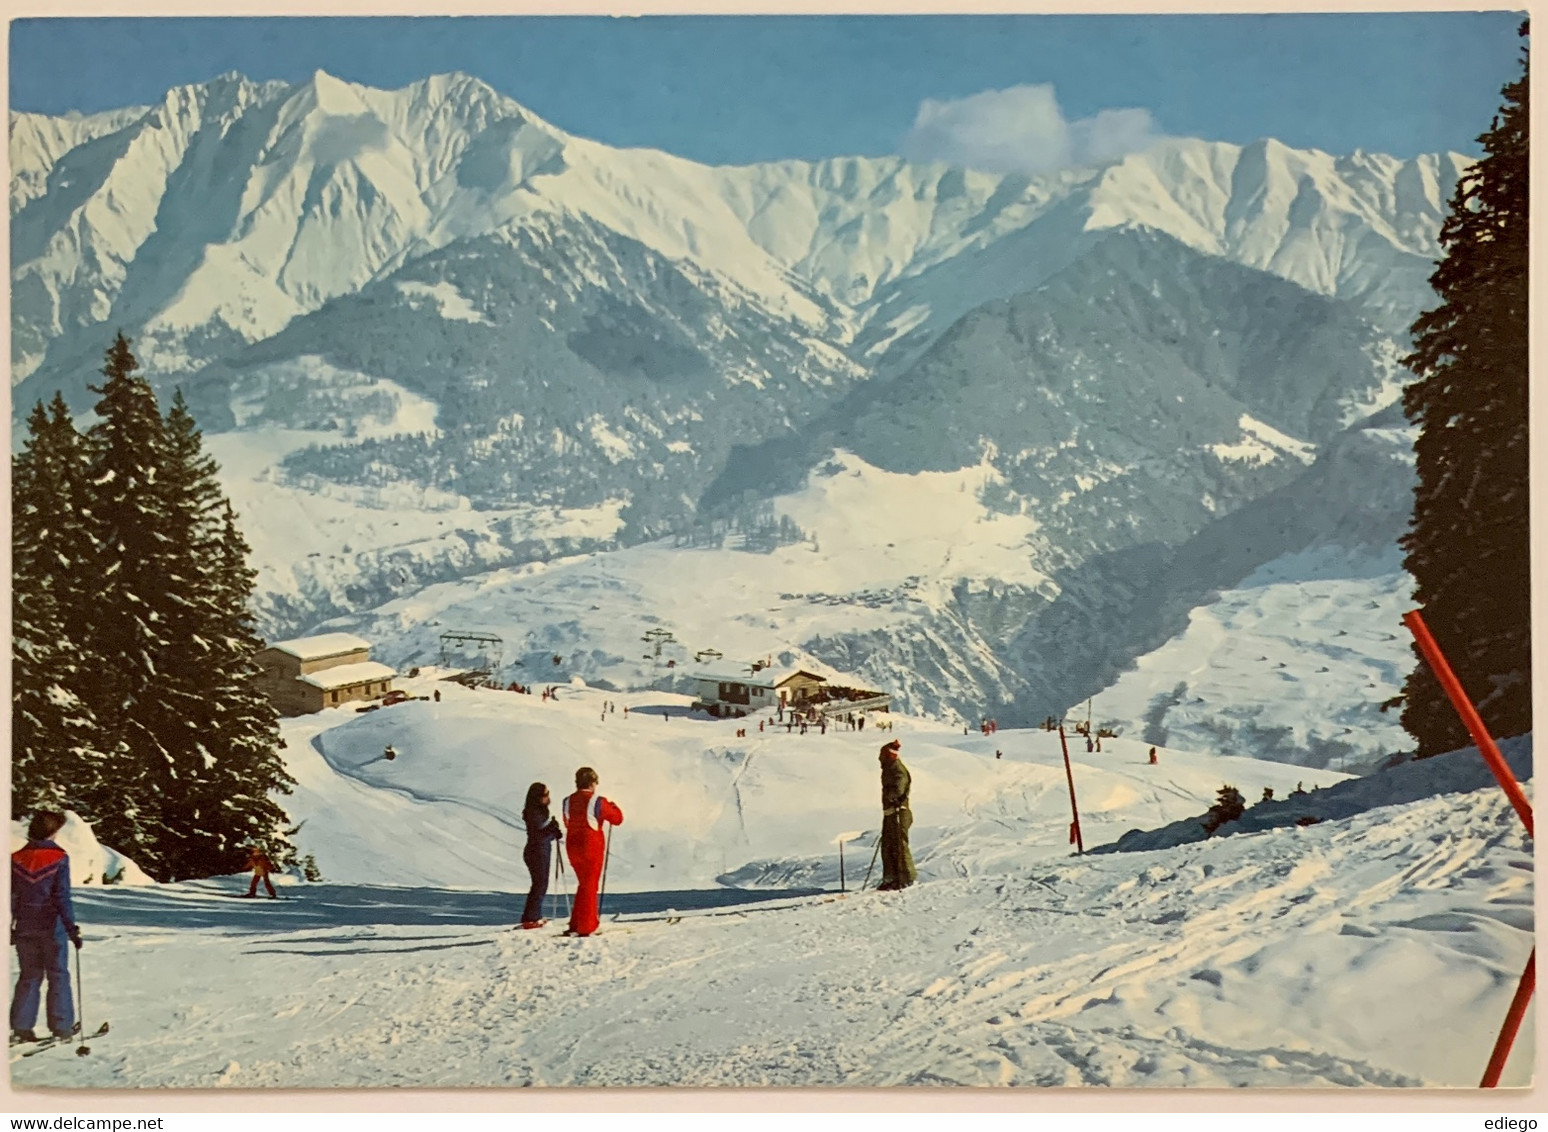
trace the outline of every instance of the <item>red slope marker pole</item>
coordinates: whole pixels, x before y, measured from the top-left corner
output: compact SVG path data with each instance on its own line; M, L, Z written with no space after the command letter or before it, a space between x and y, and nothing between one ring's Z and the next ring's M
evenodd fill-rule
M1064 726L1061 721L1059 732L1072 808L1073 820L1072 827L1079 854L1084 852L1071 765Z
M1535 837L1532 807L1466 693L1427 627L1419 610L1404 613L1402 620L1414 636L1420 650L1450 699L1486 762L1523 822L1529 836Z
M1535 988L1535 947L1530 956L1509 1008L1480 1085L1481 1088L1495 1088L1498 1084L1518 1031Z
M1430 632L1419 611L1415 610L1404 615L1402 620L1414 636L1420 650L1459 714L1483 757L1523 822L1529 836L1535 839L1532 808L1474 707ZM1497 1086L1535 987L1535 947L1524 970L1491 1054L1479 1087L1492 1088Z

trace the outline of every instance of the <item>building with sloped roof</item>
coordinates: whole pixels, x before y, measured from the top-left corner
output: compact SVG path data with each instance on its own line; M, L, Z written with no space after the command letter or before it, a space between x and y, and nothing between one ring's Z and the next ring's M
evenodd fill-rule
M759 710L782 706L787 709L832 714L841 708L855 704L866 710L888 710L890 699L885 693L841 686L827 677L805 668L784 668L755 665L752 670L738 673L696 673L697 693L693 707L718 717L746 715Z
M390 691L396 672L392 667L369 659L370 643L348 633L331 633L273 643L255 657L260 669L258 684L282 716L308 714L354 701L378 699Z

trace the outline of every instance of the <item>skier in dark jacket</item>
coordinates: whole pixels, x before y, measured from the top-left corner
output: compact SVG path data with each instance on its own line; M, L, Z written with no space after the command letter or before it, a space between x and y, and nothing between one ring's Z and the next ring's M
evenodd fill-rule
M883 821L881 849L883 876L879 889L888 891L906 888L915 882L917 875L909 846L909 830L912 824L912 815L909 807L911 776L900 757L901 741L893 740L881 748L879 759L881 766Z
M67 1038L75 1032L76 1020L69 979L68 943L80 949L82 941L72 904L68 855L51 839L66 824L64 814L39 810L30 821L26 846L12 854L11 883L12 936L18 955L20 972L9 1011L12 1041L37 1041L34 1030L43 982L48 981L46 1014L50 1031L58 1038Z
M557 819L550 814L551 795L545 784L535 781L529 788L523 811L523 818L526 830L526 843L522 856L531 876L531 885L522 916L521 928L528 929L544 927L548 921L542 916L542 905L548 891L549 877L552 870L552 850L555 842L560 839L562 832Z

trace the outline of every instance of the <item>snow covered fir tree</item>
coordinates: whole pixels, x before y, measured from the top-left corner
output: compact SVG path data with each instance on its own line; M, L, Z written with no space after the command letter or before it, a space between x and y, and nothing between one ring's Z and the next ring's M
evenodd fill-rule
M282 860L291 852L283 832L285 814L272 797L291 783L278 754L276 712L253 685L256 640L249 610L254 573L246 561L248 551L192 417L179 394L164 417L126 339L120 334L107 352L94 423L82 436L61 399L32 409L24 449L13 460L13 660L17 704L13 729L13 815L44 806L74 809L157 879L173 880L234 871L243 863L245 844L258 844Z
M1530 178L1528 53L1521 48L1521 76L1504 87L1501 111L1479 141L1485 156L1459 180L1439 238L1446 252L1430 281L1442 303L1421 315L1413 325L1415 350L1404 362L1421 378L1406 389L1403 409L1420 430L1416 444L1418 479L1412 526L1403 541L1425 619L1462 684L1496 735L1528 732L1532 725L1530 551L1528 286ZM1402 721L1427 757L1468 743L1468 733L1427 665L1418 664L1405 684Z

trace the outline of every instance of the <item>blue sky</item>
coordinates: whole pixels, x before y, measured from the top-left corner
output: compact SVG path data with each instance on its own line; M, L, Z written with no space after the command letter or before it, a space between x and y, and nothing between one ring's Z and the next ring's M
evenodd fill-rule
M1244 143L1264 136L1339 153L1361 148L1404 156L1447 148L1472 153L1517 65L1519 15L1482 13L1191 16L775 17L304 19L32 19L11 25L11 97L14 110L89 111L157 100L167 88L235 69L255 79L303 80L317 69L373 86L398 87L430 73L459 70L474 74L565 130L616 145L646 145L712 163L900 152L993 167L1049 168L1065 160L1124 151L1159 133Z

